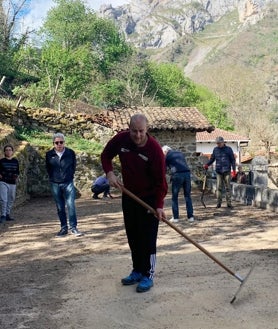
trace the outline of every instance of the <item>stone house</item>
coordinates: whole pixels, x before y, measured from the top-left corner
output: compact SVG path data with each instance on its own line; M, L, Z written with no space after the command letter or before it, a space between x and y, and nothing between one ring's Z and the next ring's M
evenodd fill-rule
M210 132L214 130L214 128L197 108L181 107L170 108L160 107L139 107L135 108L129 108L107 111L107 115L112 123L111 127L115 133L117 132L128 129L128 125L131 116L137 113L142 113L147 117L149 126L149 133L157 139L161 146L166 145L181 151L185 154L189 164L191 167L199 160L196 156L196 133L201 132Z

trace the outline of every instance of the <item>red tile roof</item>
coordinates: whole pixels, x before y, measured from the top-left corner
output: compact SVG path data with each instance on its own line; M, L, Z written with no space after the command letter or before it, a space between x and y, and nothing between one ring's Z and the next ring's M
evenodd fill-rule
M199 142L215 142L216 137L221 136L223 137L225 141L243 141L247 142L251 140L247 137L240 135L237 134L233 132L227 131L217 128L215 130L209 133L210 132L205 131L201 132L197 132L196 137L196 141Z
M107 111L107 115L110 120L112 119L113 124L112 128L116 131L119 131L128 129L128 124L132 115L139 113L143 114L147 117L149 125L149 130L176 130L197 132L204 131L212 131L214 128L197 108L181 107L170 108L162 107L137 107L135 108L127 108Z

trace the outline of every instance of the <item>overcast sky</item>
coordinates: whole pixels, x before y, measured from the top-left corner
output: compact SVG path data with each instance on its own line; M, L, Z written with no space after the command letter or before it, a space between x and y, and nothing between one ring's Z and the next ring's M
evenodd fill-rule
M24 23L23 23L25 27L28 26L29 28L36 29L42 25L43 20L46 16L47 12L54 4L52 0L30 0L30 11L25 15L24 19ZM101 5L106 4L110 4L110 3L115 7L129 2L129 0L87 0L86 3L88 6L95 10L99 9Z

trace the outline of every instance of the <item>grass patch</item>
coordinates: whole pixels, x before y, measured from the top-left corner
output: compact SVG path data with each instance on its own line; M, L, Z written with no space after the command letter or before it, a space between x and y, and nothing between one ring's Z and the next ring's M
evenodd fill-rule
M8 109L12 108L16 106L16 101L6 98L0 98L0 108L6 109L4 108Z
M26 141L30 143L31 145L41 147L47 147L51 148L53 144L52 143L52 138L53 134L37 130L32 130L24 128L17 128L15 132L17 139ZM66 146L72 149L76 152L85 152L89 154L96 155L100 155L103 149L103 147L101 144L94 141L87 140L81 137L77 133L72 135L68 135L65 137L66 141Z

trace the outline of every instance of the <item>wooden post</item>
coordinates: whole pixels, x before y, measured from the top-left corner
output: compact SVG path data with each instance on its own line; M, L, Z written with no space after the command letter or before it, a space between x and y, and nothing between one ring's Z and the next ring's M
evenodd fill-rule
M3 76L0 82L0 89L4 83L4 82L6 78L6 76Z
M20 96L16 105L16 109L18 109L20 105L22 98L22 96Z

